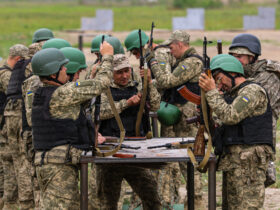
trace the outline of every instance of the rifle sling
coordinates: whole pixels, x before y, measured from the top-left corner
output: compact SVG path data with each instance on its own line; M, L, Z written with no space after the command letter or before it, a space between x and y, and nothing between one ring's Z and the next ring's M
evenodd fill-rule
M118 146L112 150L107 152L101 152L100 149L96 148L96 150L95 155L99 157L103 157L110 156L116 153L120 149L124 139L125 135L125 130L120 117L115 106L113 98L111 92L110 88L109 87L106 91L106 94L107 96L111 107L120 130L120 141Z
M147 78L148 70L145 66L144 64L144 71L143 88L142 96L141 98L139 110L137 114L137 118L135 128L136 136L140 136L140 129L143 113L146 101L147 95L148 84L146 83L148 83Z

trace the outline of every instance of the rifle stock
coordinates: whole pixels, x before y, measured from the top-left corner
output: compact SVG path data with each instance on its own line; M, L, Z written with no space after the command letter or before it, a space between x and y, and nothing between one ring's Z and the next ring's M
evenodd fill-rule
M179 92L182 97L191 102L197 105L200 105L201 99L201 97L200 96L195 94L189 90L187 88L185 85L182 86L176 90Z

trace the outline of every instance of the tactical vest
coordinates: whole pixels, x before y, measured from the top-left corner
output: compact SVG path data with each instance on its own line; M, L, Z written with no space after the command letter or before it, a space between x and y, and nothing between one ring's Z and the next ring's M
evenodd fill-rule
M49 110L49 104L51 97L53 93L57 87L40 87L36 92L34 98L32 110L32 123L33 139L34 147L36 151L49 150L57 146L69 144L77 148L81 149L86 150L90 149L90 145L94 138L94 128L91 122L87 120L87 119L81 106L81 108L79 116L77 120L67 119L60 119L51 117Z
M120 117L122 121L124 127L126 131L126 136L131 137L135 136L136 135L135 131L135 127L137 118L137 114L139 110L139 105L137 106L133 106L129 107L120 113ZM109 119L101 121L99 132L104 136L115 136L119 137L120 133L120 131L117 123L114 117ZM123 99L128 99L134 95L136 95L138 91L136 87L137 86L130 86L123 89L116 88L110 87L111 91L114 101L119 101ZM143 115L143 117L140 128L140 134L141 136L145 136L146 132L147 132L146 127L142 125L147 123L146 122L145 115Z
M3 115L6 103L7 97L5 93L6 92L1 92L0 90L0 115ZM11 71L12 70L7 67L2 67L1 66L0 71L7 69Z
M220 138L222 142L221 143L225 146L240 144L252 145L255 144L267 144L273 147L272 138L272 111L268 100L267 109L264 114L258 116L248 117L243 120L235 125L223 125L219 132ZM231 104L237 96L235 97L228 96L224 98L228 104ZM237 91L246 86L250 84L257 84L252 82L246 81L240 85Z
M22 84L25 79L27 79L27 77L25 77L25 72L26 66L30 63L31 59L27 59L29 60L21 60L17 62L12 72L12 74L8 85L7 92L7 100L12 99L22 99Z
M187 103L188 100L187 100L181 96L179 92L176 90L180 87L184 85L193 93L197 95L200 95L200 88L198 84L198 82L189 82L189 81L185 83L175 87L168 89L165 90L163 96L163 100L169 103L174 104L183 104ZM188 54L179 60L183 60L187 58L194 57L195 57L201 60L202 62L202 60L201 56L194 54L190 55ZM172 67L171 71L173 72L179 64L179 62L175 62L177 63Z

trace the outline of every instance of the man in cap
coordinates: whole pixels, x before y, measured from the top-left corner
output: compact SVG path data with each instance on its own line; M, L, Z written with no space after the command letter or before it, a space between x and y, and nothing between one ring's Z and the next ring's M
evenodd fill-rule
M177 30L172 33L170 38L163 43L169 46L172 54L176 59L176 63L172 67L171 72L164 71L166 63L164 62L159 62L154 58L153 53L147 53L146 58L156 79L156 86L165 90L162 100L176 106L181 111L181 116L176 124L173 125L173 129L176 137L187 137L185 136L195 137L197 132L197 124L187 124L187 119L192 117L197 116L197 108L195 104L182 97L176 90L183 85L184 85L192 92L198 95L200 94L200 89L198 85L198 78L203 69L202 58L197 53L195 49L189 45L190 36L185 30ZM195 169L195 204L196 208L204 208L202 202L202 193L201 174ZM186 181L187 178L187 163L180 163L180 169ZM187 205L185 199L185 208Z
M7 131L7 135L8 141L7 151L11 154L10 158L5 159L5 165L10 168L14 168L15 171L17 188L11 189L8 187L3 190L9 194L13 194L12 198L7 203L7 209L9 205L16 205L17 199L19 198L20 209L29 209L34 207L34 203L30 172L30 164L27 160L24 150L25 146L22 141L21 133L22 131L22 103L21 86L24 79L30 75L30 71L25 69L30 61L28 58L28 48L22 45L18 45L11 51L13 51L12 55L14 55L18 52L22 52L20 58L14 66L9 82L7 89L7 100L4 113ZM9 177L12 172L7 171L7 175L5 171L7 178L7 185L9 186ZM17 190L18 192L18 198L17 197ZM4 181L6 183L6 177ZM4 208L6 208L6 202Z
M0 104L0 110L1 128L0 130L2 134L0 134L1 144L1 153L3 153L3 156L1 154L1 162L0 162L2 170L1 171L1 182L0 186L2 187L0 191L1 191L1 198L3 197L4 189L4 185L6 185L6 197L5 199L7 204L5 205L8 206L12 202L16 203L17 197L16 193L17 187L15 173L14 168L11 166L9 161L5 161L6 165L5 163L2 167L2 157L6 159L11 160L12 159L11 155L7 150L8 148L7 143L8 143L7 139L7 135L6 131L7 127L5 124L5 120L3 116L7 98L7 90L12 71L15 65L19 60L24 58L27 54L28 49L24 45L16 44L10 48L9 55L8 59L5 62L0 68L0 96L1 100ZM3 166L6 171L6 175L4 175ZM4 177L6 177L6 184L4 181Z
M158 181L158 191L162 200L162 204L165 208L169 208L172 204L178 202L179 198L179 191L178 191L180 183L180 172L179 167L177 163L170 163L165 167L159 170L153 171ZM140 46L140 43L139 30L134 30L129 33L124 42L127 50L128 51L135 56L136 59L140 60L140 47L143 49L143 53L148 46L149 42L149 38L145 32L141 30L141 41L142 45ZM153 43L152 45L152 49L155 55L155 57L159 63L163 62L166 64L160 67L166 68L163 70L165 71L171 72L171 67L175 60L170 52L170 48L166 45L160 45ZM175 134L173 130L173 126L167 126L161 123L161 137L175 137ZM156 89L162 94L163 90L159 87ZM140 71L143 76L143 71L140 70Z
M40 208L45 209L79 209L78 170L79 159L83 150L90 150L91 141L90 136L94 135L94 128L85 127L88 123L84 113L85 109L83 105L94 97L98 95L108 87L110 83L113 55L113 47L104 41L100 51L103 56L101 66L94 79L78 82L68 82L65 65L69 61L60 50L52 48L42 50L35 54L32 59L32 67L34 74L38 75L43 84L35 93L32 108L32 123L33 139L35 151L35 160L36 172L40 186L41 194Z
M210 64L210 66L213 78L208 77L204 72L199 79L199 85L206 93L207 102L222 124L214 139L216 152L219 152L220 158L218 169L227 172L227 195L228 209L262 209L264 203L265 191L264 182L269 161L273 160L273 156L272 111L266 91L259 84L249 81L244 78L244 71L242 65L237 59L230 55L221 54L214 57ZM223 96L220 92L224 92Z
M98 165L97 168L98 177L100 177L99 188L101 204L101 209L117 209L117 201L118 203L120 193L122 180L125 179L139 196L141 198L144 209L161 209L161 205L157 191L157 184L155 179L152 175L150 170L126 165L107 164L105 165ZM113 78L110 87L117 110L119 113L128 137L136 137L135 125L141 97L139 86L135 82L131 80L131 67L126 56L122 54L114 55L113 68ZM103 93L101 96L101 104L100 115L101 123L99 131L104 136L112 136L119 137L120 131L109 103L107 96ZM149 94L151 110L157 110L159 107L160 96L152 82L150 74L148 77L149 87ZM140 136L146 136L147 130L141 122L140 131Z

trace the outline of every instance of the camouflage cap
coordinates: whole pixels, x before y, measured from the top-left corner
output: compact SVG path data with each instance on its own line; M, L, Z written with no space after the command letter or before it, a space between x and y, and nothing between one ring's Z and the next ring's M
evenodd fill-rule
M36 42L30 45L29 44L28 50L29 48L29 57L33 57L33 55L37 52L41 50L44 43L44 41L40 42Z
M21 44L15 44L17 45L13 45L9 50L9 56L13 57L15 56L19 56L24 58L28 57L28 48L25 46Z
M177 30L175 31L174 31L171 35L169 39L164 42L163 41L163 45L169 45L174 41L178 41L185 42L189 43L190 39L190 35L184 30Z
M114 54L113 63L113 70L116 71L120 70L124 68L129 68L132 66L129 63L129 61L127 57L123 54L116 54L115 56Z
M247 48L243 47L233 47L235 48L231 48L229 51L229 54L233 54L233 53L241 55L248 55L255 56L255 54L249 51Z

